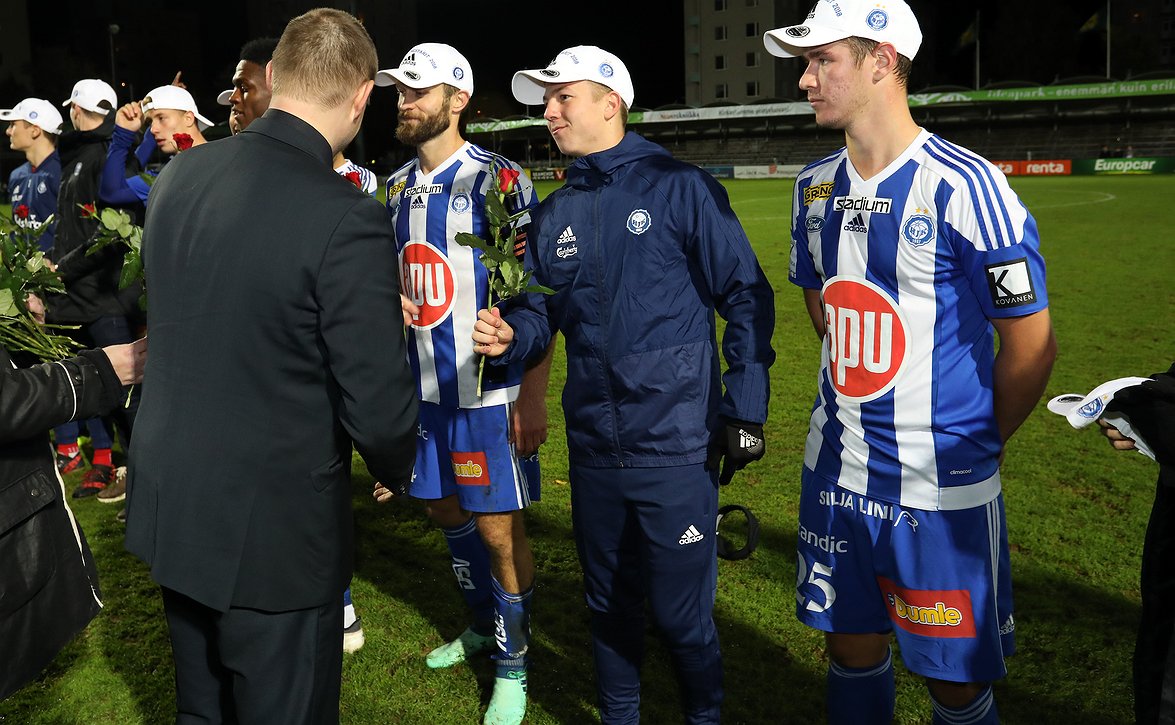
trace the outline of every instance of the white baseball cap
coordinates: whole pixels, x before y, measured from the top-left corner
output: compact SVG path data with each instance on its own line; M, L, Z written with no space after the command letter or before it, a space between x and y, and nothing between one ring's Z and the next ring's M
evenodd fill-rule
M7 121L22 120L38 127L47 132L54 134L61 134L63 121L62 115L53 104L46 100L35 98L27 98L20 101L13 109L0 109L0 120Z
M860 37L892 44L899 53L912 61L922 43L922 33L913 11L903 0L887 0L884 4L871 0L818 0L804 23L771 30L764 34L764 45L771 54L785 58L802 56L807 49L828 44L851 37Z
M73 103L86 110L104 115L118 107L116 91L107 83L99 79L84 79L75 83L70 98L66 99L61 105L68 106ZM103 100L107 103L107 108L100 105Z
M512 90L514 98L525 105L543 105L546 85L554 83L560 84L588 80L601 84L618 93L630 109L634 99L634 91L631 77L624 63L615 55L596 46L583 45L562 50L545 68L519 71L513 75Z
M410 88L421 89L444 83L472 94L474 87L472 70L468 61L461 53L451 46L439 43L421 43L409 50L396 68L379 70L375 77L375 84L379 86L391 86L397 81Z
M171 85L164 85L154 89L143 98L142 109L145 113L151 110L175 110L192 112L196 118L198 127L202 131L215 124L200 114L193 97L186 89Z
M1103 416L1106 406L1120 389L1151 381L1149 378L1135 377L1125 377L1104 382L1087 394L1066 393L1055 397L1048 402L1047 407L1051 412L1064 416L1075 429L1083 428Z
M225 106L230 106L231 102L230 99L235 89L231 88L219 93L216 100L218 105Z
M1133 440L1138 451L1154 460L1155 455L1140 433L1134 430L1129 418L1117 410L1106 414L1106 407L1120 390L1152 381L1148 377L1125 377L1106 382L1098 386L1086 395L1069 393L1056 396L1048 402L1047 407L1051 412L1064 416L1073 428L1078 429L1083 428L1102 418L1125 436Z

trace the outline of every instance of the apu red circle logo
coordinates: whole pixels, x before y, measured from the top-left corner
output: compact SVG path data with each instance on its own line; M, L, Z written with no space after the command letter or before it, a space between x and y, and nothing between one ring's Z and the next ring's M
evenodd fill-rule
M420 308L419 314L413 317L412 327L422 330L431 329L449 317L457 293L456 280L448 259L435 247L427 242L414 241L406 244L400 254L401 280L401 290L406 297Z
M887 291L864 279L837 276L828 280L823 288L822 297L825 315L829 376L839 395L853 402L867 402L882 396L892 388L906 360L908 328L899 308Z

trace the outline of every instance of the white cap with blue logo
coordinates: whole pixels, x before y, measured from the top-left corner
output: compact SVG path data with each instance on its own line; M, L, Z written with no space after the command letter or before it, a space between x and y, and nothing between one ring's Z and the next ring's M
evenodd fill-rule
M63 119L59 111L47 100L35 98L26 98L11 109L0 109L0 120L5 121L21 120L38 127L47 132L54 134L62 134Z
M800 57L809 49L853 37L859 37L892 44L900 55L912 60L918 52L923 38L918 21L911 8L901 0L888 0L884 4L872 0L818 0L803 23L767 31L764 36L764 45L771 54L781 57Z
M1083 428L1102 418L1124 435L1132 439L1140 452L1154 460L1154 454L1138 432L1134 430L1128 418L1118 411L1107 413L1105 408L1120 390L1151 381L1148 377L1125 377L1108 381L1098 386L1086 395L1071 393L1062 394L1051 399L1047 405L1049 411L1065 417L1071 426L1076 429Z
M472 69L467 59L452 46L440 43L421 43L410 49L396 68L380 70L375 77L375 85L380 86L389 86L398 81L406 87L419 90L444 83L465 91L472 95L474 89Z
M562 51L545 68L517 71L512 80L512 91L516 100L525 105L543 105L546 86L550 84L562 84L585 80L596 82L616 92L628 108L632 107L634 96L633 82L625 64L616 56L598 46L574 46Z

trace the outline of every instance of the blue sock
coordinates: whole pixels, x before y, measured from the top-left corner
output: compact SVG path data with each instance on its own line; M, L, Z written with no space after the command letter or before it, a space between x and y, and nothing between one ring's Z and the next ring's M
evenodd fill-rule
M950 708L940 703L932 697L933 711L932 724L937 725L999 725L999 719L998 713L994 700L993 689L989 684L972 702L959 709Z
M497 640L497 650L491 657L495 661L498 677L504 676L508 671L526 669L530 629L529 625L530 609L533 587L519 594L507 593L495 578L491 577L495 609L495 636Z
M357 617L353 604L351 594L351 589L349 586L344 592L343 596L344 618L343 623L345 628L350 627L356 621Z
M455 528L443 530L452 558L452 568L466 603L473 615L473 630L479 634L488 636L494 632L494 596L491 584L490 558L476 525L476 521L472 517L464 524Z
M892 651L888 651L883 661L869 668L847 668L830 661L827 677L827 689L826 694L829 725L852 724L856 725L887 724L893 720L895 700L895 685L892 658Z

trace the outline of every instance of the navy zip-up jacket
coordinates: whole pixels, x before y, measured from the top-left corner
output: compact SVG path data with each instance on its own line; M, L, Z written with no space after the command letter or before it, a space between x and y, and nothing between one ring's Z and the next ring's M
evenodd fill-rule
M565 334L568 378L563 393L570 462L590 467L656 467L703 463L710 437L721 425L717 416L755 423L766 422L774 320L773 292L721 185L700 168L675 160L666 150L629 131L616 147L577 159L568 170L566 184L543 201L533 218L525 260L538 282L556 290L552 296L528 294L503 307L505 319L515 330L516 340L495 365L541 357L556 330ZM720 376L715 310L727 321L722 348L729 369Z

